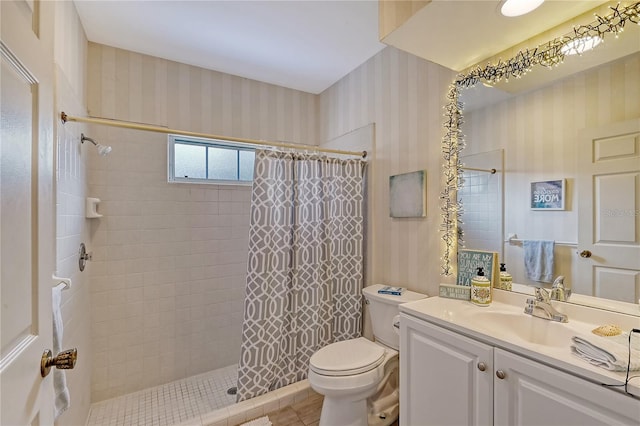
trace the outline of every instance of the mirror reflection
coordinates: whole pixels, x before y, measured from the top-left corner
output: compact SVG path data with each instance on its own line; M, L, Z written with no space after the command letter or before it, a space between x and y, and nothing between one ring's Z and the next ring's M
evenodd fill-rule
M466 146L461 158L465 168L463 185L458 194L464 205L463 228L465 248L497 251L516 283L540 286L540 282L531 278L531 266L524 260L534 244L541 241L555 241L552 253L553 276L546 285L562 274L566 287L573 290L569 302L580 303L580 294L638 304L640 299L640 25L628 26L618 40L612 37L592 51L566 60L571 69L535 70L505 90L508 83L493 87L478 85L461 93L465 104L463 130ZM549 199L550 204L533 206L535 196ZM497 174L469 169L498 169ZM558 79L550 78L550 74L558 72Z

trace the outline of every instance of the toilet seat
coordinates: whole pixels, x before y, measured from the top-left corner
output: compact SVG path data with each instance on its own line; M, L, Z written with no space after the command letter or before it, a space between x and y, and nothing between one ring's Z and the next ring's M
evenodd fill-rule
M363 337L334 343L326 346L317 351L310 359L310 369L318 374L328 376L349 376L363 373L371 370L382 364L385 359L385 349L381 346Z

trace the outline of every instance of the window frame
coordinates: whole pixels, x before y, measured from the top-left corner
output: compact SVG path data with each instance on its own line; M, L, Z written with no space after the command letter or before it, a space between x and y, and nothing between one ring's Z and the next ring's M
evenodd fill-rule
M249 180L240 180L240 151L254 152L259 146L220 139L211 139L169 134L168 137L168 183L192 183L203 184L226 185L251 186L253 183L253 177ZM175 144L188 145L226 149L232 151L236 151L237 171L238 180L232 180L218 179L183 177L175 176ZM205 164L204 166L205 176L208 176L209 170L209 150L205 148Z

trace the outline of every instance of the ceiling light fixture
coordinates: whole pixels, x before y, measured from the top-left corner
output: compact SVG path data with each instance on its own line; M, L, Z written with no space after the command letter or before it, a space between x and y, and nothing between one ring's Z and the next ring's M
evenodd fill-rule
M569 41L560 49L562 54L567 55L572 55L581 54L586 51L593 49L603 41L602 37L596 36L586 36L581 38L575 39Z
M534 10L540 6L545 0L506 0L503 4L501 8L501 13L505 16L510 17L514 17L523 15L528 13Z

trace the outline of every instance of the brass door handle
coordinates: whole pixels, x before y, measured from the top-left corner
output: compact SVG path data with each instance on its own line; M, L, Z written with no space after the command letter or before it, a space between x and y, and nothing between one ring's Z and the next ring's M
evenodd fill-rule
M60 352L54 358L52 355L52 351L48 349L44 351L41 360L41 375L44 379L49 373L52 366L54 366L59 369L74 369L77 359L77 349L75 348Z
M592 256L592 252L588 250L582 250L579 254L580 257L585 258L590 258Z

